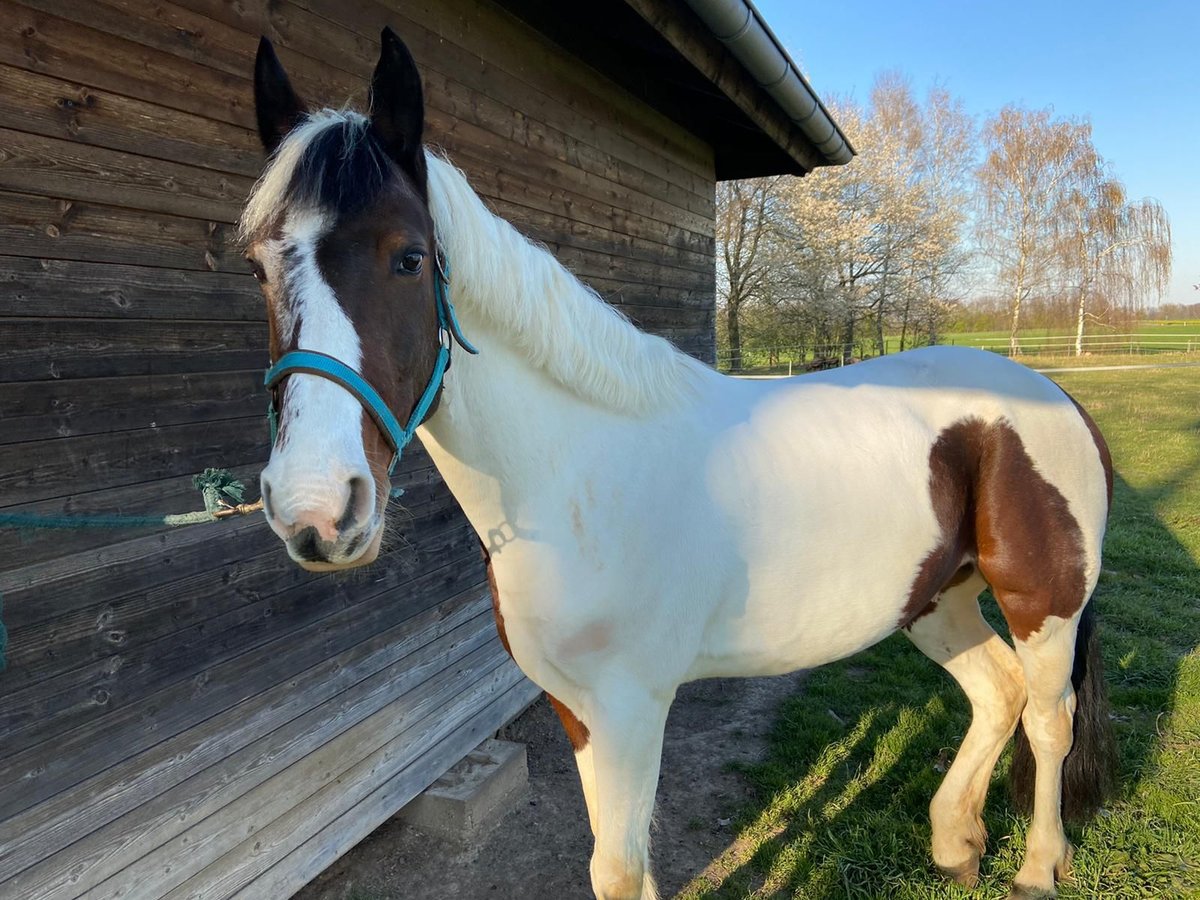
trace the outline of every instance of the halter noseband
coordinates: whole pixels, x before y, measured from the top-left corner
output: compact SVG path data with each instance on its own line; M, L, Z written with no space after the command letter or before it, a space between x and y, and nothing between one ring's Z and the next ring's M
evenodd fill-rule
M272 395L268 413L273 447L278 432L279 400L277 386L288 375L300 373L318 376L336 383L355 397L375 423L394 453L388 472L389 477L393 474L402 452L427 414L443 383L445 373L450 364L452 342L456 342L468 353L477 355L478 351L464 336L449 298L449 266L440 253L436 255L435 297L438 325L439 351L429 380L410 416L407 425L402 427L379 393L354 369L334 357L316 351L298 350L286 353L265 372L264 383Z

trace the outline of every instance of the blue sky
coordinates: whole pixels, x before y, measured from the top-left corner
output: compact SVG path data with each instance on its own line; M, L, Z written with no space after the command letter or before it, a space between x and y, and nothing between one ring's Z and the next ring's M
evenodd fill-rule
M1200 303L1200 293L1191 287L1200 281L1200 2L1062 2L1058 0L994 2L914 0L825 4L795 0L755 0L756 6L821 96L844 95L864 102L877 72L893 70L907 74L919 95L935 83L952 92L979 121L1011 102L1034 108L1052 106L1058 115L1091 119L1096 148L1111 164L1132 198L1153 197L1163 204L1171 219L1174 245L1173 278L1165 302Z

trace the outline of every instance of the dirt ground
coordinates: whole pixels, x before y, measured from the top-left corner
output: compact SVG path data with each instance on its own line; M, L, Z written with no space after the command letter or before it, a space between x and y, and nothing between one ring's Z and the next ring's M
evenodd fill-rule
M543 697L498 736L528 745L529 791L489 834L463 849L433 839L396 820L387 822L296 896L297 900L473 900L480 898L535 900L592 900L587 872L592 840L570 746L550 706ZM749 796L743 778L728 770L728 763L761 760L778 704L799 689L803 673L776 678L714 680L683 686L668 721L652 839L653 865L663 898L672 897L730 844L734 836L728 821Z

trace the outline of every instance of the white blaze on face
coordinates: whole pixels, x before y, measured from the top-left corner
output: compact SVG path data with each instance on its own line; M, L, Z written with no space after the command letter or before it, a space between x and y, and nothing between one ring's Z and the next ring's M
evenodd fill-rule
M355 397L334 382L318 376L300 373L286 377L280 397L282 439L272 451L270 463L263 473L263 494L269 497L268 517L275 531L286 539L305 527L314 526L323 539L330 542L338 538L336 523L342 520L351 496L351 480L364 479L357 487L372 496L356 498L356 507L373 510L373 482L362 442L362 408ZM324 353L361 372L361 346L356 330L321 274L316 259L316 246L328 223L319 214L289 214L281 239L264 248L264 262L269 278L279 279L282 310L276 312L281 341L287 344L298 326L294 348Z

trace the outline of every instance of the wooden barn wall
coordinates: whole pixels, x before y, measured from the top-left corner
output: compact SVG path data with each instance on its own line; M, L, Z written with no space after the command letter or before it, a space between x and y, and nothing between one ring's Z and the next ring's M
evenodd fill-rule
M539 241L636 321L704 359L713 359L713 163L710 149L494 6L472 0L239 0L0 0L0 510L54 514L182 512L199 505L189 477L207 466L229 467L253 484L269 450L260 378L267 359L263 305L234 239L236 217L260 166L249 76L259 33L271 35L300 92L319 103L362 103L382 24L391 24L410 44L426 78L429 140L444 147L498 212ZM0 537L0 593L10 634L9 669L0 676L0 898L288 896L531 699L530 686L497 647L475 538L424 453L414 445L396 479L407 491L391 550L363 575L315 577L293 566L261 518L180 529L3 532Z

